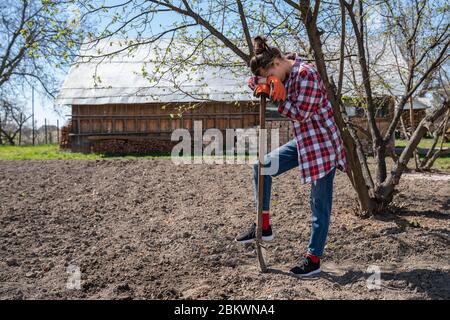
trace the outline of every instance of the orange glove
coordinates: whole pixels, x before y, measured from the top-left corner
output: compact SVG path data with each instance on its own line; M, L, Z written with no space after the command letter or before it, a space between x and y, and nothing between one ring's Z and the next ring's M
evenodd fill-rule
M286 90L283 83L282 83L280 79L274 76L270 76L266 79L267 83L270 87L271 93L270 98L271 96L272 101L284 101L286 98Z
M254 92L254 96L259 97L262 95L263 95L267 98L270 97L270 86L266 83L260 83L256 85Z

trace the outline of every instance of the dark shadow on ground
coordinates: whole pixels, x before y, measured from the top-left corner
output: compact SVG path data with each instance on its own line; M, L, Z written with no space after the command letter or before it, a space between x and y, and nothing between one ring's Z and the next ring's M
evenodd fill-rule
M394 227L390 227L380 232L381 235L394 234L404 232L408 229L420 229L430 234L436 234L443 233L450 236L450 230L440 229L431 230L423 228L420 224L415 221L411 221L406 218L409 217L426 217L434 219L439 220L445 221L450 220L450 214L444 213L440 211L434 211L430 210L426 211L420 211L400 210L395 213L390 213L374 215L373 219L384 222L393 222L397 225Z
M427 298L434 299L450 299L450 270L436 270L420 268L408 271L402 271L398 272L392 271L384 272L381 269L381 289L386 289L402 291L413 291L425 294ZM289 272L273 268L268 268L269 273L277 274L287 276L298 279L300 281L314 281L318 279L325 279L341 286L345 286L360 281L365 281L373 274L356 270L350 270L341 275L336 274L324 271L317 275L312 277L300 277Z

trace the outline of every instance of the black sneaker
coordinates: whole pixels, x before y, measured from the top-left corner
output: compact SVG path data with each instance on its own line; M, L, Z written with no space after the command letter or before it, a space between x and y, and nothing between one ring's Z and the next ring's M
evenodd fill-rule
M235 241L239 242L240 243L249 243L255 241L256 237L256 223L252 223L254 224L249 228L249 230L236 237ZM273 240L273 234L271 226L266 230L262 230L262 240L265 241L269 241Z
M305 256L300 259L300 260L298 264L290 270L293 273L299 276L304 277L309 276L320 273L321 272L320 265L320 260L316 263L313 262L310 257L306 256Z

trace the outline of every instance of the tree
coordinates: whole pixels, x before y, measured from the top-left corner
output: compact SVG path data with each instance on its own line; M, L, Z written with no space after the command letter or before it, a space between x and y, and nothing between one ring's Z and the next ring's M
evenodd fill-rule
M16 137L18 134L21 135L22 129L26 123L31 117L25 113L23 105L14 104L9 101L2 98L0 101L0 144L3 144L3 140L1 138L2 135L10 145L16 145Z
M54 68L60 68L70 63L70 58L75 56L79 48L75 45L80 42L82 34L78 25L77 17L71 9L75 1L71 0L50 1L44 0L2 0L0 4L0 88L3 95L19 88L25 83L39 83L49 96L53 97L59 81L55 76Z

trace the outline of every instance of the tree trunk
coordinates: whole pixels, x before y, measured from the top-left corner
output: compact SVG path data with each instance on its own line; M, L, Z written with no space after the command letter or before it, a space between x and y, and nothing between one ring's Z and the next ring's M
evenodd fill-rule
M324 56L320 39L320 33L317 27L316 22L312 14L309 4L302 3L300 8L303 22L306 28L310 44L313 51L317 69L327 90L328 98L332 106L335 120L340 132L345 148L346 156L348 164L347 174L358 196L358 201L360 209L360 214L365 215L371 215L376 208L376 203L374 199L370 194L372 189L370 176L364 175L363 168L367 168L366 164L363 157L358 156L358 147L350 133L349 129L344 120L340 108L340 102L336 95L335 89L328 77Z
M371 188L367 185L366 180L362 171L362 166L359 162L359 159L357 153L353 148L354 146L354 142L352 138L348 139L349 135L347 133L346 135L342 134L344 142L346 146L346 154L348 166L347 174L353 187L357 194L358 202L360 211L360 215L365 216L371 215L376 211L377 207L377 202L373 197L370 192Z
M387 176L386 159L386 146L381 140L383 139L379 139L373 146L374 146L374 157L376 161L377 165L376 176L378 184L379 183L384 182Z

